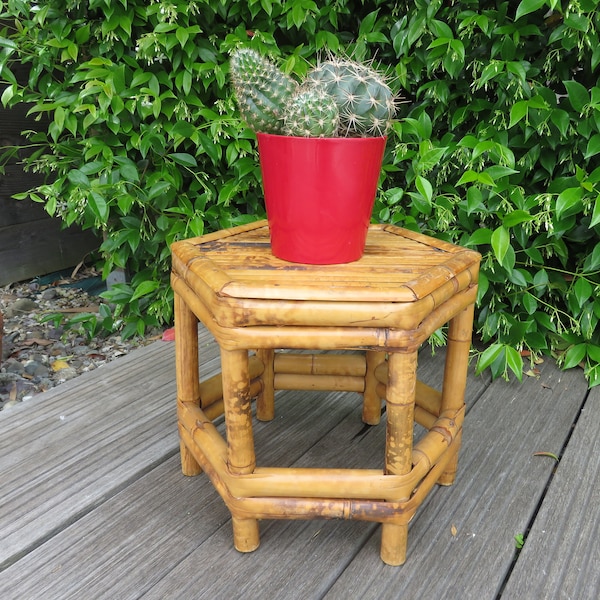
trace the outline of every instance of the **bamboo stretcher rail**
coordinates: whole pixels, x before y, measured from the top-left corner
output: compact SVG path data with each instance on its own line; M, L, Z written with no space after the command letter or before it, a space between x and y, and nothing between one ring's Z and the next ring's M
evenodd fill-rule
M204 283L201 277L195 273L187 273L185 279L205 305L210 306L214 317L220 325L228 327L254 325L294 325L331 326L352 324L359 325L410 327L429 313L435 304L433 298L426 297L418 303L410 302L390 302L377 312L380 316L373 316L373 304L366 302L354 302L350 301L333 303L326 301L305 301L278 299L276 312L270 299L244 299L230 298L219 294L215 297L215 291Z
M359 377L328 375L276 374L274 378L274 386L276 390L296 390L329 391L342 391L363 393L364 389L364 378Z
M346 354L342 356L334 354L301 354L289 352L290 353L277 353L274 359L274 368L276 373L316 375L346 375L356 377L364 377L366 373L366 360L364 355L352 354Z
M194 454L201 452L200 461L207 472L212 471L233 497L311 497L361 499L377 498L390 502L405 500L410 497L419 483L434 465L438 464L459 434L462 424L461 415L443 416L436 421L436 427L424 436L414 447L412 468L402 475L390 475L379 469L284 468L270 467L256 467L253 472L246 474L231 473L227 468L227 445L214 425L197 405L190 403L179 403L180 426L189 438L189 446ZM206 464L211 466L206 470Z
M234 497L218 477L212 478L209 464L198 454L198 459L217 490L223 498L232 514L244 519L306 519L308 514L313 518L341 518L377 522L385 524L407 525L417 509L443 472L459 445L458 437L442 460L436 464L407 501L387 501L375 499L351 499L284 497L244 498ZM190 435L184 431L182 435L185 443L191 443Z
M476 275L467 269L426 296L404 301L375 302L342 300L335 302L324 300L311 300L277 299L277 310L274 310L273 299L238 298L225 296L208 286L201 277L193 272L188 272L183 277L206 306L210 306L214 317L220 325L228 327L254 325L294 325L331 326L352 324L352 326L382 326L403 329L412 329L418 325L422 319L457 293L476 285ZM206 270L211 270L210 266L206 266Z

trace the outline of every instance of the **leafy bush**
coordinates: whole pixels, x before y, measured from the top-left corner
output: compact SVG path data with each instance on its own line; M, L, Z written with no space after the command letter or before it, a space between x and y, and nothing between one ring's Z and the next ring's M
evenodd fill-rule
M228 83L228 52L243 43L280 59L286 71L302 76L323 50L344 51L360 59L374 57L393 75L392 84L408 98L389 140L374 218L422 231L478 250L484 254L476 325L486 347L479 360L480 369L490 367L494 375L521 373L523 354L554 353L566 368L583 363L591 385L600 384L600 301L598 295L600 264L600 57L598 1L559 2L554 0L363 2L349 0L223 1L48 0L36 6L24 0L1 2L0 64L7 86L1 98L6 105L29 101L52 121L48 129L30 135L36 149L28 165L51 176L47 184L28 194L46 205L48 212L103 232L104 273L125 266L133 275L130 283L116 288L107 298L117 306L114 321L125 320L125 335L171 319L171 293L168 285L169 245L175 239L263 217L260 183L252 133L240 122ZM28 68L28 81L18 82L12 73L17 60Z
M379 208L379 217L422 229L469 247L478 248L484 256L480 285L477 324L484 342L492 342L480 358L479 368L490 366L495 374L521 370L521 354L557 353L565 368L584 363L591 384L600 384L600 302L597 298L600 268L600 86L598 82L600 58L598 1L567 2L526 0L520 2L462 2L453 4L418 1L389 29L397 75L418 102L397 128L397 144L391 164L406 174L406 186L388 185ZM404 187L410 200L401 202Z

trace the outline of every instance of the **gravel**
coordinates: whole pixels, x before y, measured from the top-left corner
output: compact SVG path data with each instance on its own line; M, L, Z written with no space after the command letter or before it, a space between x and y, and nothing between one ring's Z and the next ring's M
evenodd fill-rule
M120 335L110 335L88 339L85 333L75 327L66 328L53 320L42 322L45 317L54 314L63 314L67 320L82 313L97 313L99 298L86 292L97 277L88 272L74 278L43 278L50 283L42 283L38 280L13 284L0 288L0 309L4 322L0 363L0 410L6 410L39 394L128 353L133 349L161 338L162 332L154 331L142 339L121 339Z

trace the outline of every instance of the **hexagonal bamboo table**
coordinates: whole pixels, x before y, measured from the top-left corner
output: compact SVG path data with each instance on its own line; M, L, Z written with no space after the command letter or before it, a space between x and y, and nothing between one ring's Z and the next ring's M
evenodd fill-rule
M178 408L182 469L188 476L206 472L231 512L235 547L245 553L259 547L259 519L341 518L382 522L381 558L388 564L399 565L405 561L408 523L435 483L450 485L455 478L464 414L464 397L480 256L475 252L394 226L370 225L364 257L357 262L340 265L314 266L285 262L271 255L267 223L263 221L179 242L172 245L175 307ZM256 417L266 421L274 417L274 391L280 389L359 391L363 394L363 422L376 425L381 417L381 400L385 401L387 416L383 469L276 468L256 465L252 423L251 400L257 398ZM418 348L435 330L449 324L444 378L441 392L416 380ZM221 375L199 382L198 319L212 332L221 350ZM359 354L293 354L292 350L360 350ZM211 421L225 412L226 441ZM429 430L416 444L412 444L415 421Z

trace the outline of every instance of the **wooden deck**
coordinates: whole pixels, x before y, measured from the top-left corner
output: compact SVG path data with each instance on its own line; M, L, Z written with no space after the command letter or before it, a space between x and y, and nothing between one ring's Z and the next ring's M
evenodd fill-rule
M509 383L471 376L468 391L468 407L458 479L452 488L436 488L411 522L407 563L401 567L388 567L379 560L379 525L370 523L339 521L269 521L261 523L261 547L246 556L233 550L230 518L225 506L204 475L189 479L180 474L175 412L174 349L171 343L157 342L0 414L0 596L3 600L128 599L383 599L413 598L460 599L597 599L600 581L600 388L588 392L581 371L560 372L550 360L540 366L540 377ZM359 394L281 392L277 399L277 416L272 423L255 423L258 464L308 466L381 467L383 428L362 425ZM443 350L432 357L427 349L421 356L420 378L429 383L439 378ZM216 348L202 332L203 375L219 369ZM516 551L514 535L527 534L523 550ZM559 464L547 456L533 455L541 450L561 455Z

